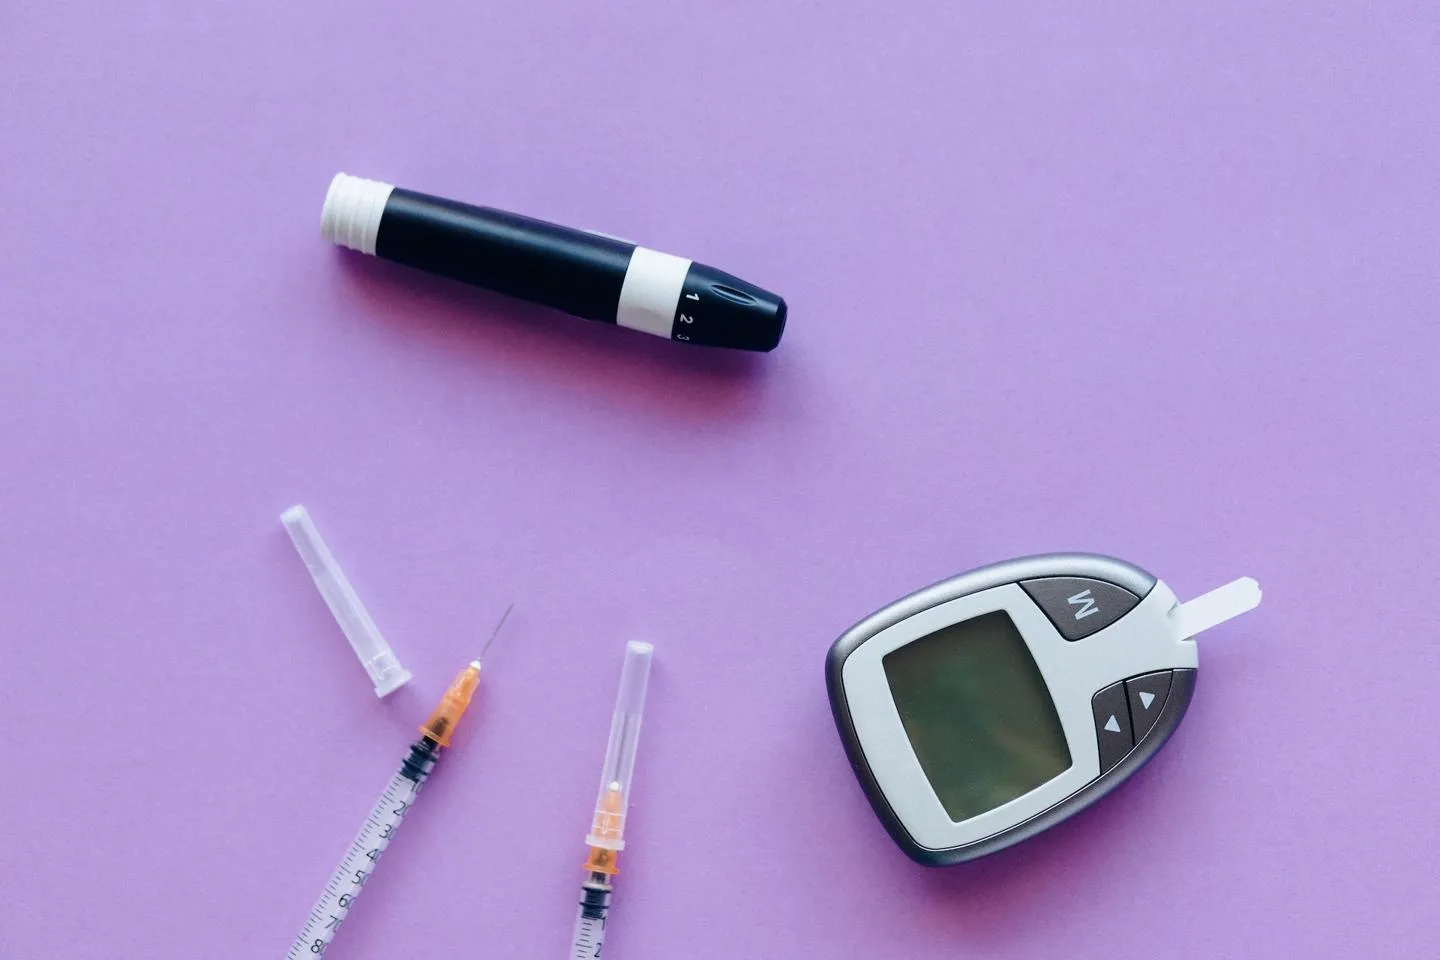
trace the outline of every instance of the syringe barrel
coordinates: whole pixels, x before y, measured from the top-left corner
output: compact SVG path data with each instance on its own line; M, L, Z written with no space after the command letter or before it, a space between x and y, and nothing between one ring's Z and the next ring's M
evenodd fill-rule
M632 640L627 646L596 804L594 821L587 842L590 846L615 851L623 849L624 822L628 804L653 652L653 645Z
M612 893L612 889L604 874L594 874L583 886L572 942L571 960L594 960L600 956L604 938L605 928Z

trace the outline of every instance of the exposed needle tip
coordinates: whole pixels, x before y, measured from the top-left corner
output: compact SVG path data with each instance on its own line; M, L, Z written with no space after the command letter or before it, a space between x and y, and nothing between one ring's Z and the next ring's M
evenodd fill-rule
M484 645L478 657L470 664L478 670L482 662L491 645L494 643L500 632L501 628L508 618L514 606L513 601L506 609L499 621L494 628L491 635Z

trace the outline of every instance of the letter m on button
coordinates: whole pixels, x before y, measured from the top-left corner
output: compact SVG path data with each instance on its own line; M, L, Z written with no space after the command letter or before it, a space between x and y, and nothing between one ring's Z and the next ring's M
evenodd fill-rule
M1068 604L1078 607L1074 617L1077 621L1099 612L1098 608L1090 590L1086 589L1067 598Z

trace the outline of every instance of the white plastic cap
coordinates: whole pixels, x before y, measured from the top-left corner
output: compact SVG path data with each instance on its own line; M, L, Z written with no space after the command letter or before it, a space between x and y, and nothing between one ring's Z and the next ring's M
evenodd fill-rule
M322 234L324 238L338 245L370 255L375 255L377 235L386 204L394 185L339 173L332 180L326 195L322 212Z
M377 697L384 697L409 681L412 675L400 664L327 547L303 505L295 505L281 515L282 522L322 596L371 680Z

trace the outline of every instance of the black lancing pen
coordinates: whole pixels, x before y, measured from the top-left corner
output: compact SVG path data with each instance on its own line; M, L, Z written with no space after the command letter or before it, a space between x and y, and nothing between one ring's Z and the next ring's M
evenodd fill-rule
M460 203L341 173L331 181L322 213L322 234L337 245L560 310L584 319L615 324L670 339L697 344L765 352L777 346L785 327L787 308L783 298L714 268L601 234L569 228L502 211Z

